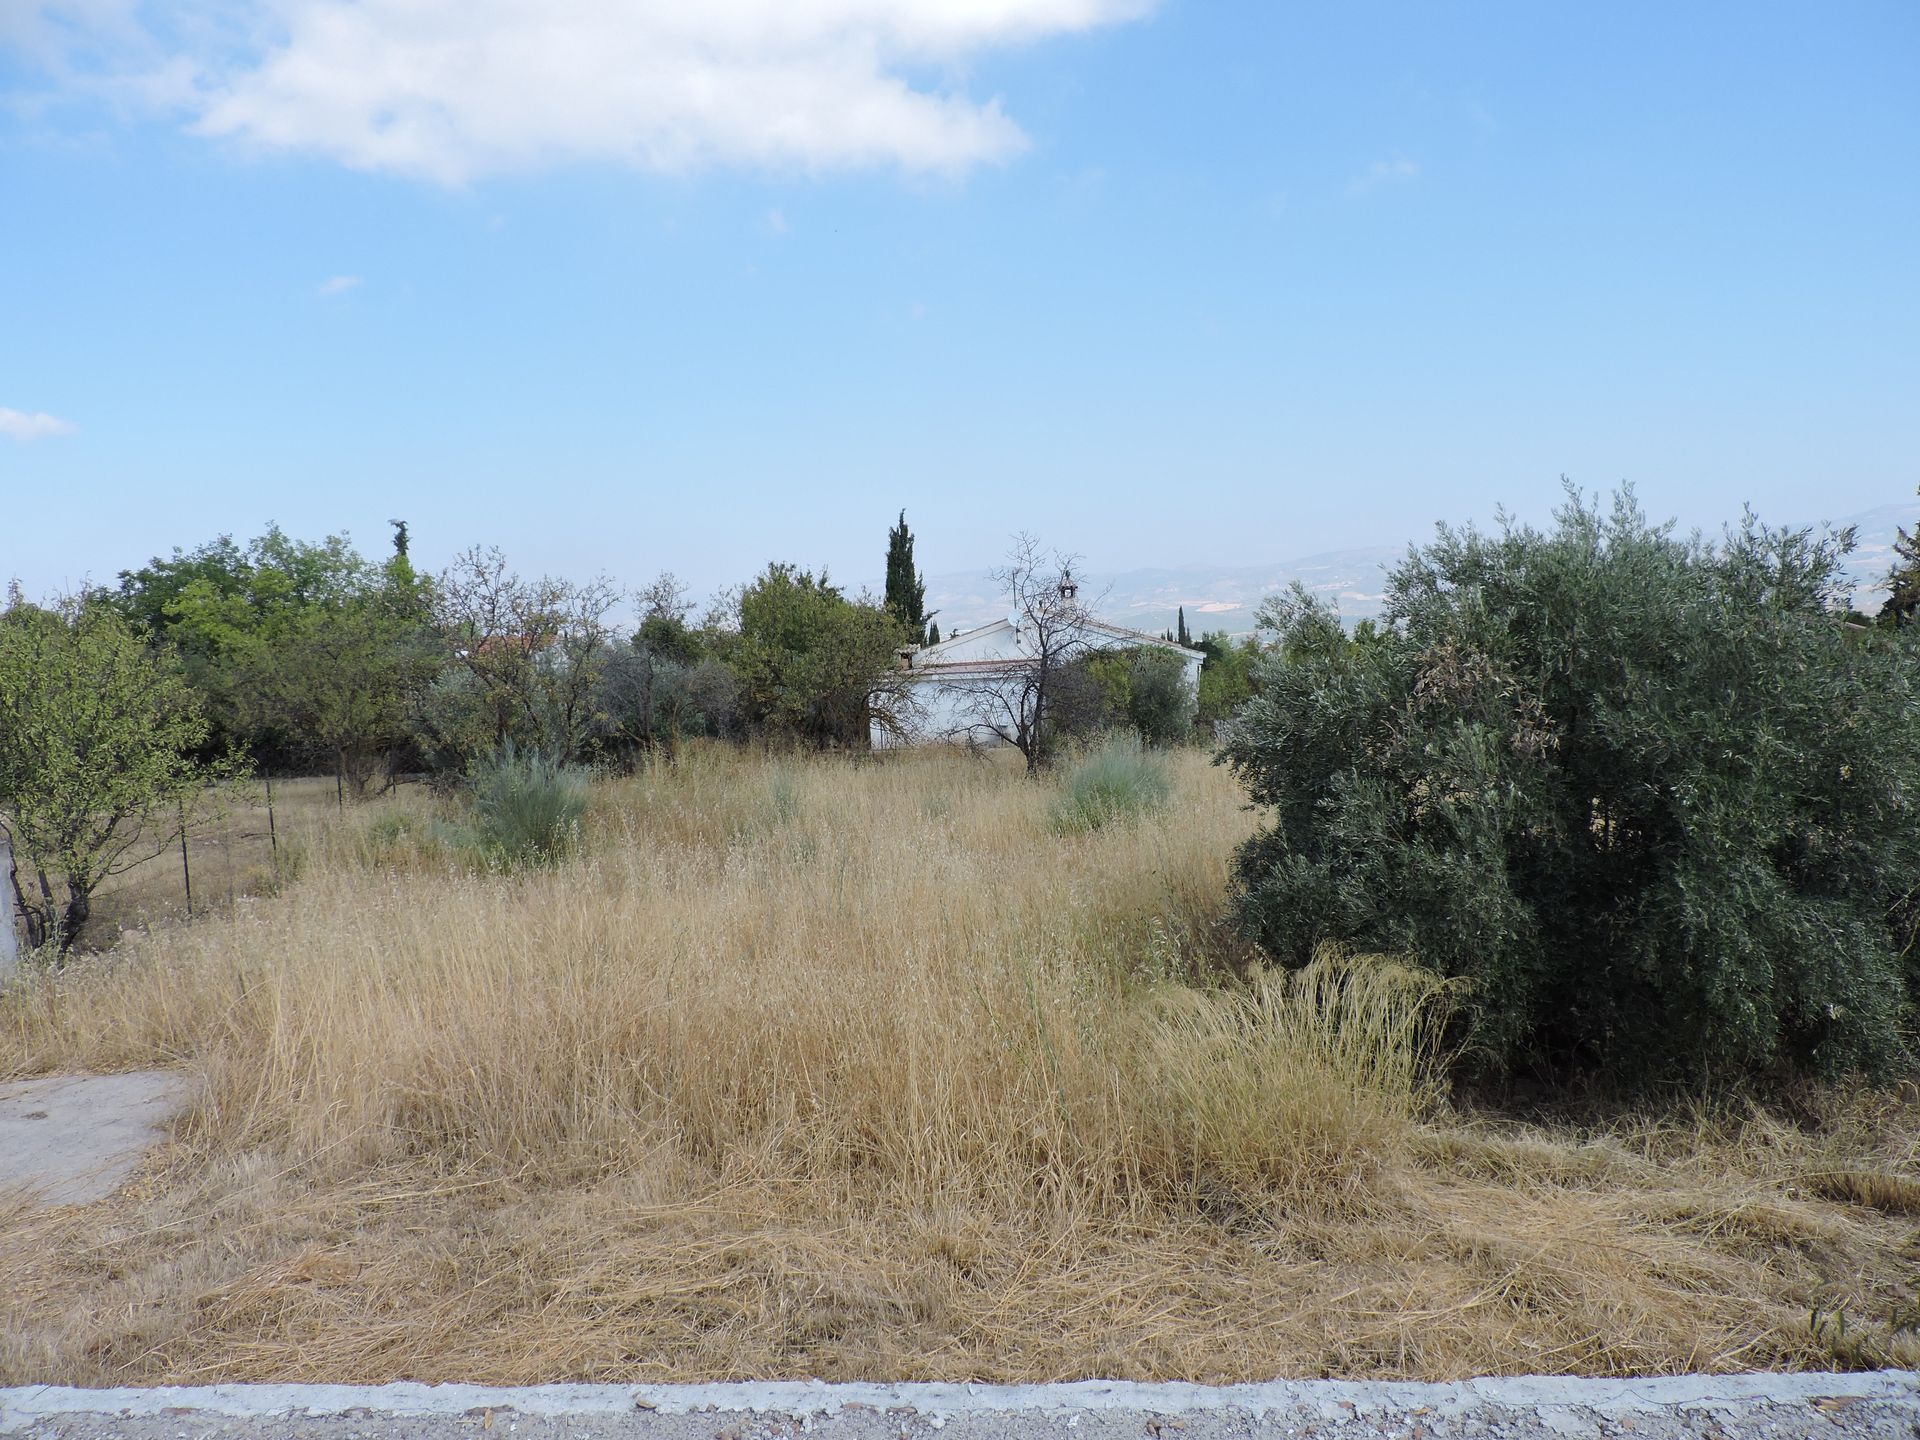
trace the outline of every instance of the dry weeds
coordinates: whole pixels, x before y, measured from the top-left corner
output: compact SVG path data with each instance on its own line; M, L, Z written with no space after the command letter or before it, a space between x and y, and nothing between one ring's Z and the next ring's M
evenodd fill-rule
M943 755L879 764L768 761L695 750L675 769L605 787L585 856L551 873L485 875L435 851L418 795L315 834L303 877L275 899L129 941L117 952L0 998L0 1075L177 1064L205 1079L204 1097L141 1178L113 1201L80 1210L0 1209L0 1381L693 1379L741 1375L1039 1380L1102 1375L1216 1380L1315 1374L1440 1377L1499 1372L1617 1373L1920 1360L1911 1330L1918 1103L1887 1094L1827 1095L1820 1124L1793 1125L1760 1110L1550 1130L1452 1111L1433 1083L1434 1020L1446 997L1390 962L1355 960L1289 982L1209 983L1233 948L1217 928L1228 854L1250 824L1227 777L1194 754L1176 757L1177 804L1165 815L1068 839L1048 827L1045 796L1006 767Z

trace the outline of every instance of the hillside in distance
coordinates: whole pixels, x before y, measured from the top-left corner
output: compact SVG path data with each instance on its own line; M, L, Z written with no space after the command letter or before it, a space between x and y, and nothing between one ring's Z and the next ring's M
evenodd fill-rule
M1260 565L1152 567L1105 573L1091 567L1082 574L1083 594L1095 600L1096 612L1109 621L1156 633L1172 627L1182 606L1193 635L1221 629L1234 636L1252 631L1261 601L1299 581L1313 593L1331 599L1348 625L1382 613L1387 570L1407 554L1406 543L1336 550ZM1898 529L1920 527L1920 499L1880 507L1831 521L1832 528L1854 527L1857 542L1844 567L1856 608L1871 614L1882 601ZM1004 617L1008 605L986 569L928 575L926 602L945 634Z
M1081 574L1083 595L1103 619L1155 633L1172 627L1182 606L1193 634L1222 630L1238 635L1252 631L1259 606L1267 596L1284 591L1296 580L1336 603L1343 617L1351 621L1379 613L1383 600L1386 568L1404 555L1405 547L1378 546L1328 552L1267 565L1155 567L1105 574L1090 569ZM1008 605L986 570L928 576L926 602L946 634L955 627L970 628L1004 616Z

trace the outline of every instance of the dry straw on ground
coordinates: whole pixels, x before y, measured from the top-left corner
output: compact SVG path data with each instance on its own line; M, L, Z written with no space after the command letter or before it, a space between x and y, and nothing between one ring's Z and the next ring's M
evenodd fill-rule
M687 1379L738 1376L1036 1379L1663 1371L1920 1360L1903 1318L1913 1299L1917 1104L1886 1095L1823 1096L1820 1124L1751 1115L1546 1130L1449 1109L1430 1063L1443 993L1391 961L1335 963L1302 978L1209 983L1234 954L1219 925L1228 855L1252 822L1227 776L1194 754L1173 757L1176 803L1165 813L1064 838L1047 823L1047 795L1006 766L950 755L875 763L776 761L696 750L674 768L603 787L583 855L555 871L483 874L434 848L422 795L310 823L303 875L280 896L154 935L0 998L0 1076L174 1063L205 1080L203 1097L144 1176L111 1203L38 1212L0 1200L0 1381Z

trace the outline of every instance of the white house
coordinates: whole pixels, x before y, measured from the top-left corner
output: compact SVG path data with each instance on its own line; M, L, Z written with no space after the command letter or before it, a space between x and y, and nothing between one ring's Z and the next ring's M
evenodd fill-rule
M1009 618L957 633L933 646L905 648L899 655L908 683L904 734L876 723L870 733L875 749L927 743L949 743L971 739L993 743L995 738L980 727L982 691L1004 687L1009 694L1028 682L1036 664L1037 650L1030 630ZM1197 705L1199 675L1205 652L1178 645L1159 636L1086 617L1077 622L1074 649L1080 653L1148 648L1169 652L1182 660L1190 705Z

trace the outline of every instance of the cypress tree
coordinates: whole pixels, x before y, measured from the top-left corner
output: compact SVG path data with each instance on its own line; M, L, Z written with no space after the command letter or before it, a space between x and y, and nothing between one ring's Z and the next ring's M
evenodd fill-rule
M1180 606L1178 611L1177 624L1177 642L1181 647L1192 648L1192 638L1184 617L1184 607Z
M1887 580L1889 595L1877 615L1878 624L1892 629L1910 623L1920 608L1920 538L1899 527L1893 547L1895 558Z
M884 601L885 607L916 641L924 640L927 633L927 617L924 607L925 578L916 571L914 561L914 539L901 510L897 525L889 529Z
M928 621L926 644L930 646L939 644L941 640L941 633L936 621Z

